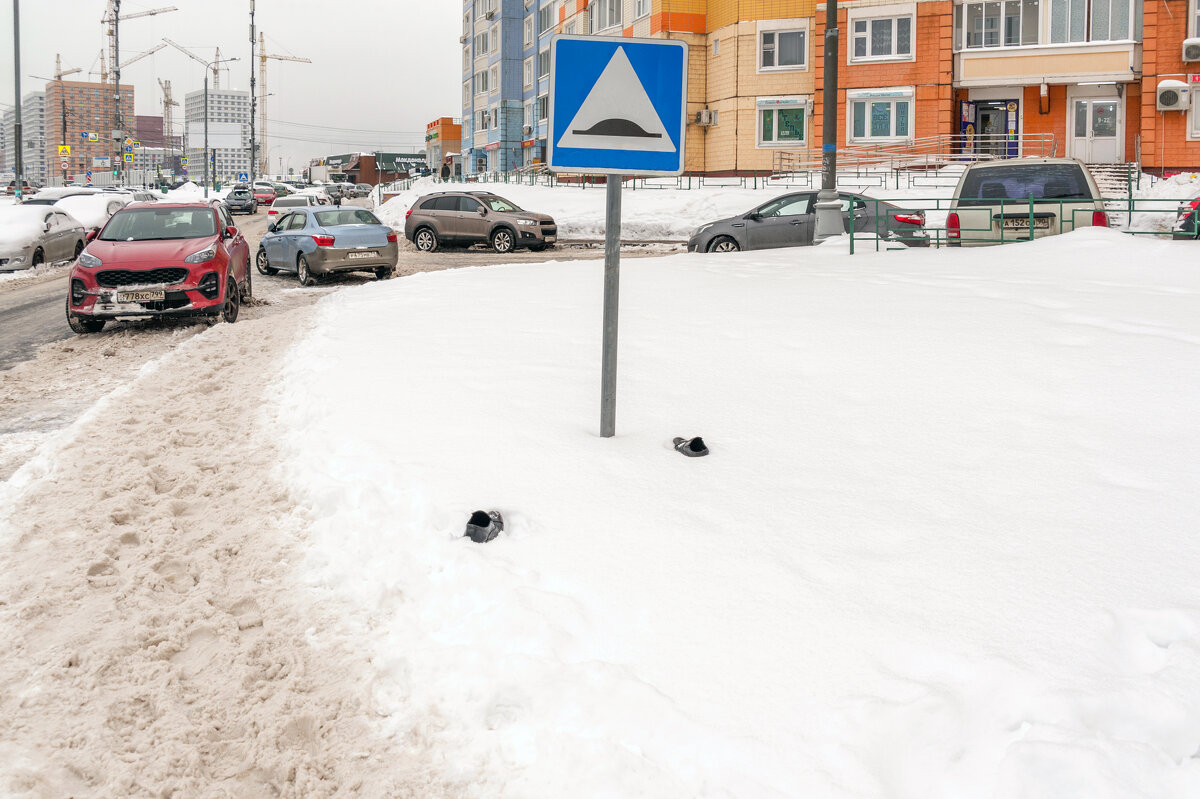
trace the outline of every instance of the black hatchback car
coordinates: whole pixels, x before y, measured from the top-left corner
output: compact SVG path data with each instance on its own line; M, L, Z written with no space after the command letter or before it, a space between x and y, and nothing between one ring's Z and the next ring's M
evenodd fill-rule
M232 189L225 199L225 203L228 207L231 213L239 213L256 214L258 209L258 204L250 188L239 186Z

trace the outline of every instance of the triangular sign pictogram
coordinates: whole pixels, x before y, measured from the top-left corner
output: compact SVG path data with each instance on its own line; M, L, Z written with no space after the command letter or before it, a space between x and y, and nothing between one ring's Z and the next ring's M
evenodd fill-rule
M563 148L618 150L656 152L673 152L677 150L623 48L618 48L556 145Z

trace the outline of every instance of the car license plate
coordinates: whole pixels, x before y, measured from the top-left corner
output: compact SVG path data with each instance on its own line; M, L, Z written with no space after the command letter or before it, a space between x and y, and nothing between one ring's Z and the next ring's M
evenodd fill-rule
M552 243L556 242L556 238L558 238L554 235L550 235L545 237L545 241L548 243Z
M374 251L360 251L356 252L351 252L346 256L350 259L361 259L378 257L378 253Z
M1010 229L1029 229L1029 220L1026 216L1021 218L1007 218L1003 219L1003 227ZM1035 229L1049 229L1051 221L1049 217L1034 218Z
M139 291L118 292L116 298L119 303L135 302L144 302L161 301L165 300L165 290L145 290Z

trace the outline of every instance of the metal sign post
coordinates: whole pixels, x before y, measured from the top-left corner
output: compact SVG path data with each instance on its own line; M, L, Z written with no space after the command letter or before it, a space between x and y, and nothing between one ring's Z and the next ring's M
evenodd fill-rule
M551 42L551 62L547 164L554 173L606 174L606 219L603 303L601 407L600 436L615 436L621 210L622 182L626 175L679 175L683 172L686 123L688 48L683 41L586 36L555 36Z

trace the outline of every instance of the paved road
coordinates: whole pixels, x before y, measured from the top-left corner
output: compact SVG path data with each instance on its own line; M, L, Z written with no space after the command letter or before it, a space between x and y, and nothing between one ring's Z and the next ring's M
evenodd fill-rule
M64 305L66 294L66 272L35 282L22 284L0 294L0 371L33 357L38 346L74 335L66 324Z

